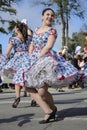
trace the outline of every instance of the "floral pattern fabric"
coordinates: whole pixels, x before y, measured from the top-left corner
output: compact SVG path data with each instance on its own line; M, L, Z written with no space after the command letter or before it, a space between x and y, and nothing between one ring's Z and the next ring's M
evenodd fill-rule
M28 53L29 45L31 40L31 36L28 36L28 40L25 42L21 41L19 38L15 37L11 37L9 40L9 44L12 44L13 46L14 52L14 56L7 62L3 68L4 72L4 75L8 76L7 77L12 79L12 83L21 85L22 87L24 84L23 75L23 71L27 69L28 66L30 66L29 51ZM5 61L6 63L6 60Z
M38 58L38 54L41 50L46 44L50 35L54 35L56 39L57 37L57 33L55 29L53 28L48 29L46 32L39 34L37 34L37 33L38 27L33 34L33 38L32 40L34 44L34 49L32 53L29 57L30 57L30 61L31 63L28 69L24 72L24 76L25 86L28 87L33 87L37 88L41 87L45 84L49 84L47 85L57 87L63 86L62 87L73 83L74 82L78 79L78 70L72 65L68 62L61 56L60 56L53 50L52 49L46 54L41 58Z
M84 68L82 72L83 73L82 82L81 80L83 87L87 87L87 63L85 63Z

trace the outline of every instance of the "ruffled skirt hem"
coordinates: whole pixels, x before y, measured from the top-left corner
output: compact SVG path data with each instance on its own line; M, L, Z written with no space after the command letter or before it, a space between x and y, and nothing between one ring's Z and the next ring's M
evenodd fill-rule
M66 87L66 86L75 82L76 82L77 77L77 73L75 70L75 74L74 72L72 76L72 74L68 77L70 78L64 78L60 80L59 80L57 75L58 69L58 62L51 57L43 57L41 58L30 68L25 72L24 73L25 86L28 87L40 88L41 87L45 85L45 84L49 84L48 85L56 88L61 87Z

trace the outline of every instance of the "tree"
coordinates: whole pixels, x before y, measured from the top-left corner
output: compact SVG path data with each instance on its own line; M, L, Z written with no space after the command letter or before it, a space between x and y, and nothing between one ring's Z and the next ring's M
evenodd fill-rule
M19 0L20 1L16 0L0 0L0 14L5 13L9 13L11 15L16 15L16 8L15 10L12 6L12 3L21 1ZM11 20L6 20L8 19L3 18L3 16L0 16L0 22L2 23L2 27L0 27L0 32L3 33L7 33L6 29L3 27L3 24L7 23L11 23Z
M68 35L69 31L68 33L69 27L69 20L73 14L74 15L75 15L79 17L80 18L84 18L84 10L80 7L82 7L80 1L81 0L48 0L48 2L42 2L38 0L37 2L46 6L47 4L47 6L51 6L55 4L57 5L57 7L56 18L60 19L62 26L62 46L67 45L65 44L69 44L65 42L68 42L68 38L69 36ZM57 21L59 21L58 19Z
M81 27L81 31L84 32L86 32L87 34L87 24L86 23L82 25L84 26Z
M75 15L79 17L80 18L84 18L84 10L82 10L81 5L79 0L71 0L73 1L69 0L53 0L57 5L59 9L58 8L58 12L59 12L57 16L60 16L62 25L62 46L69 44L68 43L68 39L69 35L68 37L69 29L69 20L72 16L73 15L74 16Z
M81 46L83 49L86 44L87 46L87 42L85 40L85 36L83 32L79 32L79 33L76 32L72 34L72 38L69 38L68 45L68 51L69 53L74 52L75 52L75 48L78 46Z
M17 21L18 23L18 20L16 21L13 20L9 22L9 24L8 31L11 32L14 28L16 24Z
M65 12L66 16L65 14L66 18L66 46L68 43L68 36L69 38L68 34L69 24L68 26L69 20L70 19L72 15L76 15L77 16L81 19L84 19L84 10L82 8L80 1L76 0L71 0L73 1L69 0L66 0L66 11Z

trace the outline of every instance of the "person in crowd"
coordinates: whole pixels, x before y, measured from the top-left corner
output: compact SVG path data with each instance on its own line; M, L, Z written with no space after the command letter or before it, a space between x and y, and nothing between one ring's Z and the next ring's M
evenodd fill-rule
M47 8L43 10L42 15L42 26L35 29L35 32L34 30L32 41L30 45L29 52L30 61L31 63L29 67L25 72L24 70L24 77L25 85L31 96L39 105L42 109L44 111L45 115L43 120L39 121L40 124L42 124L50 122L51 119L55 120L56 112L57 112L57 108L54 103L52 95L48 90L49 86L56 87L65 85L69 84L73 82L77 79L77 75L78 71L74 66L65 60L66 59L61 56L58 56L57 52L54 51L53 48L55 41L57 37L57 33L56 29L52 27L52 26L54 19L55 12L51 8Z
M4 92L3 91L2 89L3 79L3 75L2 77L3 72L3 68L6 64L8 61L7 57L2 54L0 54L0 93Z
M2 93L3 92L2 87L2 77L0 75L0 93Z
M80 68L78 64L78 55L76 54L75 53L71 61L72 65L78 69L79 71Z
M28 53L29 45L30 43L32 38L32 34L31 29L29 33L29 31L26 24L19 22L17 22L15 28L15 30L16 36L12 37L9 38L9 41L8 46L6 50L6 56L9 57L10 53L12 50L13 48L14 52L14 55L8 62L5 66L4 69L4 73L8 78L12 78L12 83L15 84L15 88L16 98L12 105L13 108L16 108L18 105L20 101L20 91L22 86L24 86L23 81L24 83L23 78L22 72L23 74L23 72L27 67L30 63L29 60L29 51ZM28 29L28 34L27 32ZM20 84L19 82L20 80Z
M81 51L82 47L80 46L76 46L75 50L75 54L77 54L77 55L81 53Z
M63 46L61 49L61 51L60 49L58 53L61 57L62 56L66 59L67 59L67 55L68 47L67 46Z
M59 50L58 54L63 57L67 60L68 47L66 46L64 46L60 49L62 50ZM66 90L62 90L64 89L60 87L59 89L59 86L57 90L60 92L64 92Z
M82 81L81 81L83 85L83 89L85 87L87 87L87 47L86 45L84 49L83 62L84 60L84 65L82 71L83 74ZM85 41L87 41L87 32L83 35L85 35Z
M84 67L84 64L83 55L78 55L78 61L79 71L82 71Z

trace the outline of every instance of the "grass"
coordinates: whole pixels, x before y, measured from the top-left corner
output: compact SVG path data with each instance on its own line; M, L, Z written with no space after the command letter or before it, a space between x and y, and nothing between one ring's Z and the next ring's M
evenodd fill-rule
M2 75L3 79L3 83L12 83L12 79L7 78L6 76Z

